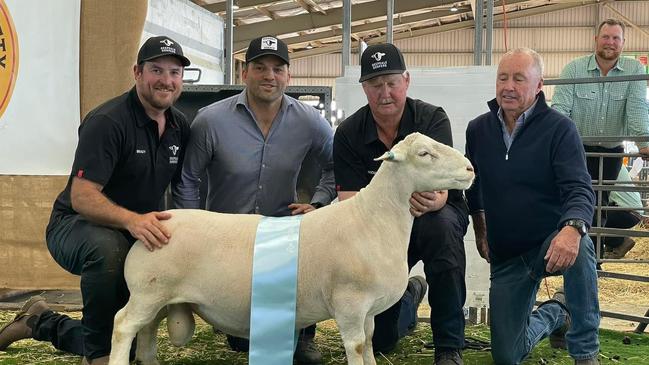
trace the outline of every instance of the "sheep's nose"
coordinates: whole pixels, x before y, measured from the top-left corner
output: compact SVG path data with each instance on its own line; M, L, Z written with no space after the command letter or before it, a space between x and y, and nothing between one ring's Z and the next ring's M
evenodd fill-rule
M472 166L468 166L466 167L467 171L472 172L474 172L474 170Z

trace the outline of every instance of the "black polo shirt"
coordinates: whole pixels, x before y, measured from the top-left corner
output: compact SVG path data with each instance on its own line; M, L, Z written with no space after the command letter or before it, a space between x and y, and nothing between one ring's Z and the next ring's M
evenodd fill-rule
M333 149L335 178L337 191L357 191L369 184L382 162L373 160L389 150L378 137L376 123L367 104L341 123L335 132ZM449 118L442 108L416 99L407 98L394 145L411 133L418 132L428 136L439 142L452 147L452 136ZM463 210L467 209L460 191L450 191L448 202Z
M189 135L189 125L181 112L172 107L166 111L167 124L164 133L159 138L157 122L147 116L134 87L129 92L108 101L90 112L79 127L79 140L71 173L67 186L55 201L50 221L50 225L58 221L63 215L76 214L71 205L70 192L73 177L77 176L102 185L104 194L117 205L138 213L145 213L162 209L162 198L167 187L172 180L179 181L185 149Z

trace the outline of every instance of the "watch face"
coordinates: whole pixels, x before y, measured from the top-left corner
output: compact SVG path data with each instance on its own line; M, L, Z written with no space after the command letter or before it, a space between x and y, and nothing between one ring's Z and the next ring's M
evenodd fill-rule
M587 234L587 229L584 221L578 220L570 220L566 222L566 226L567 225L571 226L578 230L578 231L582 237L583 236Z

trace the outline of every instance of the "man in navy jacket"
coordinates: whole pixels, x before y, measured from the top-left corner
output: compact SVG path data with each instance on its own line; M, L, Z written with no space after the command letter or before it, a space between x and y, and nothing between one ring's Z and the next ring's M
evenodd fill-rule
M478 251L491 265L491 283L490 292L492 355L497 364L519 364L539 341L549 335L552 346L566 346L577 364L597 364L599 313L597 292L595 251L586 230L593 214L594 196L585 161L585 153L574 123L566 117L548 107L543 93L542 58L532 49L522 48L505 53L498 67L495 99L488 103L490 110L469 123L466 134L466 152L476 171L476 182L466 193L472 216ZM547 275L563 275L565 292L560 291L532 312L540 282Z

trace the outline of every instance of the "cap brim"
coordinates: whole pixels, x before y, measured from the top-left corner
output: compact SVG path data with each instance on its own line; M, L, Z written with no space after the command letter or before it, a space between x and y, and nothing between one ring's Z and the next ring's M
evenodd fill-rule
M396 70L392 69L394 70L386 70L374 72L360 77L359 82L363 82L378 76L392 74L401 74L405 72L407 70Z
M159 55L155 56L145 59L140 60L140 63L143 62L151 61L155 59L167 56L175 57L181 61L181 66L185 67L189 66L191 63L189 59L183 56L176 54L162 54L164 55Z
M254 57L253 57L245 61L247 63L263 56L271 55L276 57L282 60L288 65L290 65L290 64L289 60L281 56L274 52L266 52L255 55Z

